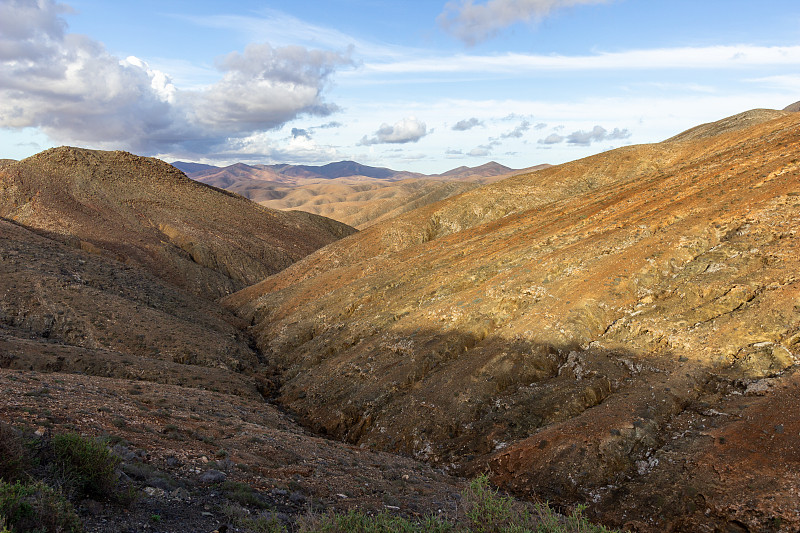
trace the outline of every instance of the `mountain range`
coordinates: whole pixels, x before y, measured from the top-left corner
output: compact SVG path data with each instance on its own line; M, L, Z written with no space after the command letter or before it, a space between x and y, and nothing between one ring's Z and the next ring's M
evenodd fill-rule
M238 163L222 168L183 162L172 163L175 167L185 171L192 179L237 193L264 206L281 210L298 210L326 216L360 229L428 204L471 190L481 184L492 182L519 172L494 162L475 167L460 167L441 174L429 175L365 166L349 160L321 166L265 165L249 165ZM544 168L549 165L541 165L532 169Z

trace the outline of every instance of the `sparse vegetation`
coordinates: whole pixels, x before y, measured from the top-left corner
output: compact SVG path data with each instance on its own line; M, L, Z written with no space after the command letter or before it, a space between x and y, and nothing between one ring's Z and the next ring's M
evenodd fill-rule
M34 482L26 485L18 481L13 484L5 482L0 482L0 517L4 517L3 531L11 533L22 532L77 532L83 530L80 521L71 503L59 492L42 482Z
M116 469L120 461L105 444L97 440L83 437L75 433L68 433L53 436L52 445L55 458L55 466L59 475L63 477L66 485L79 494L95 497L106 497L112 492L117 480Z
M352 510L344 514L310 515L300 521L299 531L303 533L411 533L415 532L436 533L583 533L613 533L610 529L590 523L583 513L584 508L578 507L567 517L554 512L547 504L524 504L509 496L504 496L490 486L487 476L478 476L462 494L461 510L454 517L445 515L429 516L419 520L414 520L384 512L371 515L360 511Z
M8 424L0 422L0 480L11 482L18 480L23 473L25 467L28 462L28 457L20 435Z

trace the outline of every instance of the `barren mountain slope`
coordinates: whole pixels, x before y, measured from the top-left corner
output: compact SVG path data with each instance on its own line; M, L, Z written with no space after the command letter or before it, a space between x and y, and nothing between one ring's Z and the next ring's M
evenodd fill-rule
M241 329L247 324L213 302L172 285L135 264L126 264L63 242L63 236L34 230L0 217L0 403L0 448L10 450L8 427L12 424L44 437L67 432L108 438L123 461L121 483L127 483L136 499L124 509L112 500L75 502L87 531L143 531L153 527L153 515L158 515L158 531L210 531L230 521L229 509L256 514L266 507L280 509L282 518L294 520L312 508L322 512L328 509L384 510L386 505L406 514L426 514L454 507L462 483L410 459L378 453L312 437L263 398L273 388L257 354ZM42 440L30 440L37 447Z
M0 169L0 215L30 227L57 235L76 247L142 266L166 280L201 295L214 299L278 271L316 249L353 232L352 228L330 220L302 213L283 213L263 208L241 197L194 182L170 165L155 159L139 157L123 152L106 152L63 147L49 150Z
M240 330L241 322L214 304L177 288L138 268L83 251L37 234L12 222L0 219L0 366L28 370L74 372L210 388L252 397L259 397L256 379L242 375L259 373L259 359Z
M677 137L691 140L628 147L495 183L408 213L325 248L263 282L226 298L225 303L254 323L259 345L284 379L279 400L313 428L349 442L407 454L470 471L489 468L504 487L568 504L588 500L600 519L644 531L748 530L793 530L800 526L794 489L800 477L800 448L797 444L798 418L791 413L800 400L794 369L800 350L800 280L800 245L796 234L800 219L800 115L754 111L704 128L704 134Z

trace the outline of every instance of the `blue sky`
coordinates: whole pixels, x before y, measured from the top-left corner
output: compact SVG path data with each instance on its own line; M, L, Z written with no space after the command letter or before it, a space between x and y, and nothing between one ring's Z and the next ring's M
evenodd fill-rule
M660 141L690 127L753 108L782 108L800 99L800 3L793 1L528 0L418 1L359 0L227 1L198 1L0 0L0 156L18 159L59 144L130 151L171 161L181 159L221 165L234 162L320 164L349 158L367 164L432 173L493 160L515 168L563 162L624 145Z

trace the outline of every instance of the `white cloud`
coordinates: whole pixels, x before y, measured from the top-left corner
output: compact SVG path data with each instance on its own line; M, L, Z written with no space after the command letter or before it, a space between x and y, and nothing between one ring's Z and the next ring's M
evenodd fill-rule
M372 137L364 136L359 144L363 145L384 144L400 144L416 142L427 134L427 128L425 123L420 121L414 117L408 117L392 125L384 123Z
M535 22L545 17L555 10L561 8L582 5L606 3L610 0L490 0L483 4L476 4L471 0L462 0L458 3L449 1L438 20L444 29L469 45L485 40L493 36L503 29L517 22Z
M183 146L167 154L156 155L164 160L184 159L200 162L223 164L231 164L237 162L255 163L274 162L296 164L324 163L339 159L344 159L345 155L339 152L335 147L318 143L311 138L302 135L292 136L283 141L277 141L264 131L243 137L237 138L210 148L209 150L201 152L192 151L191 147Z
M462 120L461 120L454 125L451 129L454 131L466 131L473 128L477 126L482 126L483 122L474 117Z
M631 133L626 129L615 128L613 131L609 132L603 127L596 125L591 131L578 130L568 135L564 136L554 133L538 141L539 144L548 145L558 144L565 141L569 144L584 146L588 146L594 142L626 139L631 137Z
M327 78L337 66L348 63L346 58L333 52L310 50L297 46L274 48L268 44L247 45L243 55L235 51L218 60L218 67L225 73L222 79L207 90L190 95L190 102L197 121L205 127L234 133L275 128L303 113L325 116L336 110L336 107L322 102L321 93Z
M491 154L491 146L483 145L472 149L469 151L467 155L473 157L485 157Z
M739 69L762 66L785 67L800 67L800 46L785 46L721 45L719 46L666 48L633 50L620 52L601 52L596 54L571 56L509 53L494 55L476 55L462 54L444 57L432 56L420 56L399 61L369 62L351 76L378 74L394 75L414 73L451 73L521 74L542 71L595 71L599 70L706 69L714 70Z
M501 135L502 138L521 138L525 132L529 130L531 126L530 122L527 120L522 120L524 121L512 130Z
M564 141L566 137L553 133L548 136L538 141L539 144L543 144L547 145L558 144Z
M217 66L222 77L210 86L194 90L180 90L166 74L150 67L144 61L132 56L122 60L110 54L103 45L84 36L67 33L62 15L69 9L50 0L4 0L0 5L0 127L19 129L29 127L39 128L55 141L127 149L147 154L175 151L202 152L209 149L224 150L224 145L257 132L276 128L303 114L325 116L338 108L325 102L322 95L329 77L336 68L350 63L349 58L339 54L293 46L275 48L267 44L248 46L243 53L234 52L219 59Z
M754 83L769 87L773 87L781 89L787 89L800 92L800 75L778 75L745 80L748 82Z

